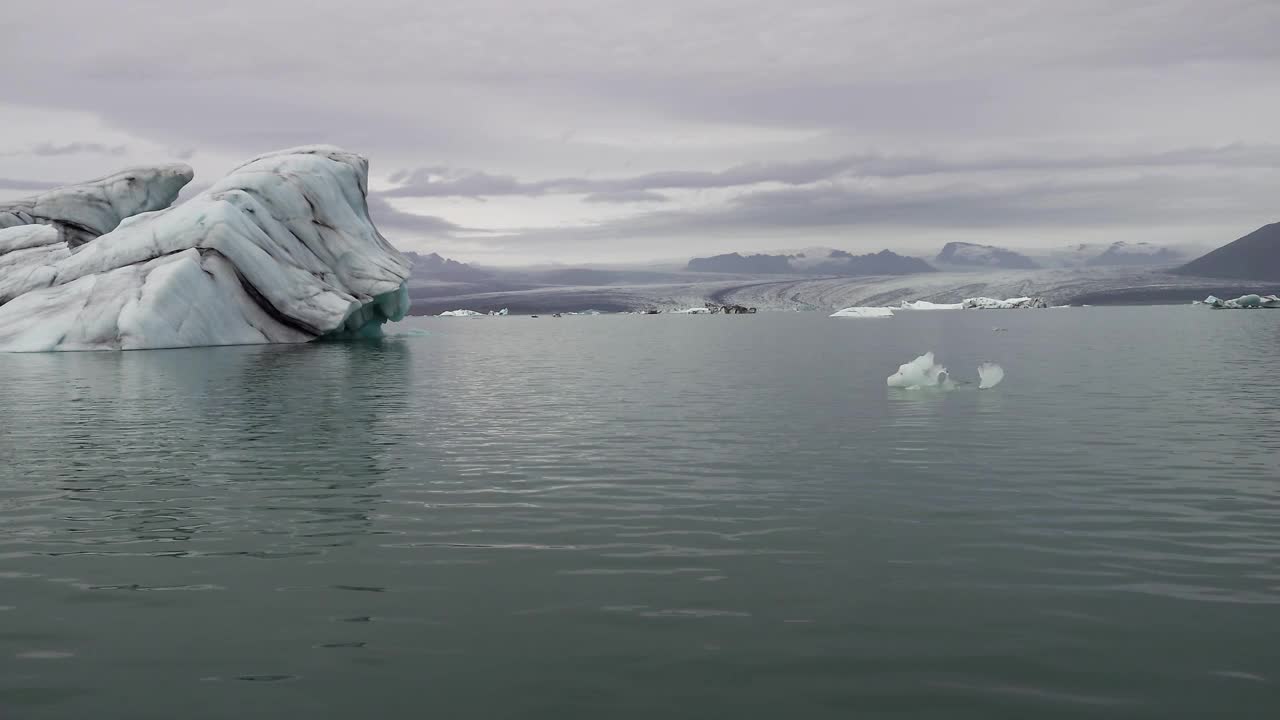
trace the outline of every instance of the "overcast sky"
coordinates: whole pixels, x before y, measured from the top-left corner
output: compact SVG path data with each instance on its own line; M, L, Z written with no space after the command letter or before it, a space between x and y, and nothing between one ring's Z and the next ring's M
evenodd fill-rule
M130 165L181 160L195 166L199 186L259 152L307 143L333 143L370 157L375 220L399 246L484 263L627 261L823 245L858 252L892 249L929 254L951 239L1027 248L1121 240L1220 245L1280 216L1280 8L1278 0L530 0L267 0L176 3L171 0L57 0L8 13L0 57L0 198L26 195L57 182L83 180Z

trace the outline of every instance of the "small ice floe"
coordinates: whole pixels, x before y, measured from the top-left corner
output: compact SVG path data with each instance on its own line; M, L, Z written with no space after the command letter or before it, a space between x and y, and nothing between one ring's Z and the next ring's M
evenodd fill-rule
M897 372L887 378L887 386L911 390L931 388L951 390L957 386L951 378L946 368L936 361L933 352L927 352L908 363L901 365ZM990 389L999 384L1004 378L1004 369L996 363L984 362L978 368L979 381L977 389Z
M458 310L445 311L440 313L439 317L479 317L483 315L475 311L464 309L456 309Z
M1280 298L1276 295L1261 296L1257 294L1247 294L1234 299L1224 300L1211 295L1206 298L1202 303L1214 309L1260 309L1264 308L1275 309L1280 308Z
M712 314L711 308L703 307L691 307L689 308L670 311L670 314Z
M989 389L994 387L1000 383L1004 377L1004 370L1000 365L989 362L984 362L978 366L979 382L978 389Z
M888 318L893 316L893 310L886 307L849 307L840 310L830 315L830 317L849 318Z

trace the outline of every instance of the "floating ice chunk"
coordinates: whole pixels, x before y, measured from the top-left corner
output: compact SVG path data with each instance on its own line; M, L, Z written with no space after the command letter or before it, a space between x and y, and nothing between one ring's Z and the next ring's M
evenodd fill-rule
M508 308L504 308L495 311L491 309L487 315L494 316L506 316L510 313Z
M1215 309L1246 309L1269 308L1280 308L1280 298L1275 295L1263 296L1255 294L1249 294L1230 300L1224 300L1211 295L1201 302Z
M901 366L896 373L887 378L887 386L909 389L937 388L945 390L955 389L956 384L950 377L946 368L936 362L932 352L928 352ZM992 389L1004 379L1004 369L995 363L985 362L978 367L979 380L978 389Z
M712 311L706 307L692 307L690 308L670 311L671 314L712 314Z
M936 363L932 352L927 352L908 363L901 365L896 373L887 378L887 386L896 387L910 389L932 388L951 389L955 386L949 377L946 368Z
M885 307L848 307L834 313L829 317L852 318L885 318L892 317L893 313L892 309Z
M466 309L456 309L458 310L445 311L440 313L439 317L478 317L482 316L482 313Z
M1000 365L990 362L986 362L979 365L978 372L980 379L978 389L987 389L992 388L999 384L1004 378L1004 370Z
M957 310L966 308L964 303L935 303L922 300L917 301L903 301L901 305L901 309L906 310Z

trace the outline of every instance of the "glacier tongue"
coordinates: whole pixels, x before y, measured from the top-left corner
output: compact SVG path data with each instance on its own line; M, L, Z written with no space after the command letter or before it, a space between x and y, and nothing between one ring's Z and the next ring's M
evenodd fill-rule
M330 146L311 146L264 155L247 163L182 205L153 212L159 193L147 192L145 201L116 202L115 208L134 215L115 221L106 233L78 244L67 239L64 229L39 230L16 227L0 230L0 351L131 349L280 342L378 335L383 322L401 319L410 307L406 286L410 262L383 238L369 219L366 200L368 167L364 158ZM54 192L61 217L77 217L71 193Z

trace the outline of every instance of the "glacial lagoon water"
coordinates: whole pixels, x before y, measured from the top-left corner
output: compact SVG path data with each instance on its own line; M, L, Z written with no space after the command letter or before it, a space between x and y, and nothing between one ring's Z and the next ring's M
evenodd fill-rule
M887 320L837 320L810 313L739 316L410 319L381 342L164 351L0 356L0 718L32 718L1135 718L1280 717L1280 311L1217 312L1189 307L904 313ZM886 388L885 377L928 349L965 384L948 393ZM1006 379L994 390L975 389L979 362L1002 364Z

